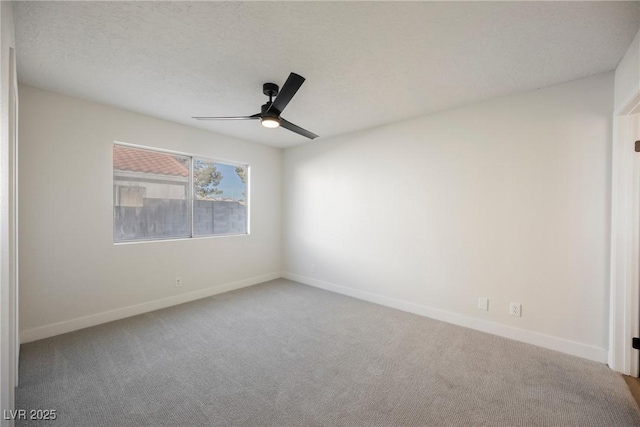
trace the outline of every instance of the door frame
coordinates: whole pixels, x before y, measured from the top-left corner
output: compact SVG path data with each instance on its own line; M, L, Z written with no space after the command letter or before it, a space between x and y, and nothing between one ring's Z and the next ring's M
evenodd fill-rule
M12 329L12 340L14 344L14 353L12 363L14 370L14 387L19 385L19 361L20 349L19 326L19 278L18 229L18 128L19 106L16 56L14 47L10 47L9 61L10 65L9 72L10 77L9 90L9 184L9 240L10 284L13 304L12 311L13 324Z
M632 338L638 336L640 331L640 154L634 151L635 140L640 139L636 133L639 126L637 114L640 114L640 91L637 91L630 99L613 117L612 186L611 219L610 303L609 348L608 367L624 374L637 377L639 373L638 352L632 348Z

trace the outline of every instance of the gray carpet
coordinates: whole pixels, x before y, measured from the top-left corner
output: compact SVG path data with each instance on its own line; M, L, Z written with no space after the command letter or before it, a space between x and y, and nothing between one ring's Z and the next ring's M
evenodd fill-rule
M59 420L46 422L20 422L16 425L105 426L291 426L350 425L373 426L625 426L640 425L640 412L621 376L597 363L402 312L284 280L275 281L24 345L22 349L17 407L29 409L57 409Z

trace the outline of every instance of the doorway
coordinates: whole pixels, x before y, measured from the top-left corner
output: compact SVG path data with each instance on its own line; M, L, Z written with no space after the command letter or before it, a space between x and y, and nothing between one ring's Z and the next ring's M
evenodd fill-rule
M632 338L640 336L640 152L635 151L636 141L640 141L640 90L614 117L613 166L612 174L611 247L609 365L612 369L633 377L638 377L640 373L640 352L632 348Z

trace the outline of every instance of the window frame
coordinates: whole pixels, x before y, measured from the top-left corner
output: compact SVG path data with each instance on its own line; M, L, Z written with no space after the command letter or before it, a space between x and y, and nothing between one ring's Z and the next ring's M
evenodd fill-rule
M130 143L119 141L113 141L112 145L111 170L112 201L111 208L115 207L116 195L114 190L113 157L113 146L120 146L126 148L136 149L182 156L189 157L189 199L189 216L190 236L186 237L181 236L173 238L162 237L158 238L150 238L135 240L116 241L113 235L114 225L114 215L112 211L111 231L114 245L125 245L143 243L162 242L185 241L201 239L237 237L249 236L251 219L250 211L251 189L250 191L251 173L251 166L247 163L192 154L185 152ZM194 219L195 193L194 188L194 159L216 163L220 163L232 166L246 167L245 198L246 222L246 233L233 233L202 235L194 236L194 229L195 226Z

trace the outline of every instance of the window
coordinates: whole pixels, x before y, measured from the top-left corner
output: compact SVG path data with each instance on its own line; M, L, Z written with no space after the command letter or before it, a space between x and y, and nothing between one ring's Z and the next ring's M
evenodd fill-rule
M115 144L113 148L113 195L114 217L114 241L119 242L243 234L248 234L247 195L248 165L233 164L191 156Z

